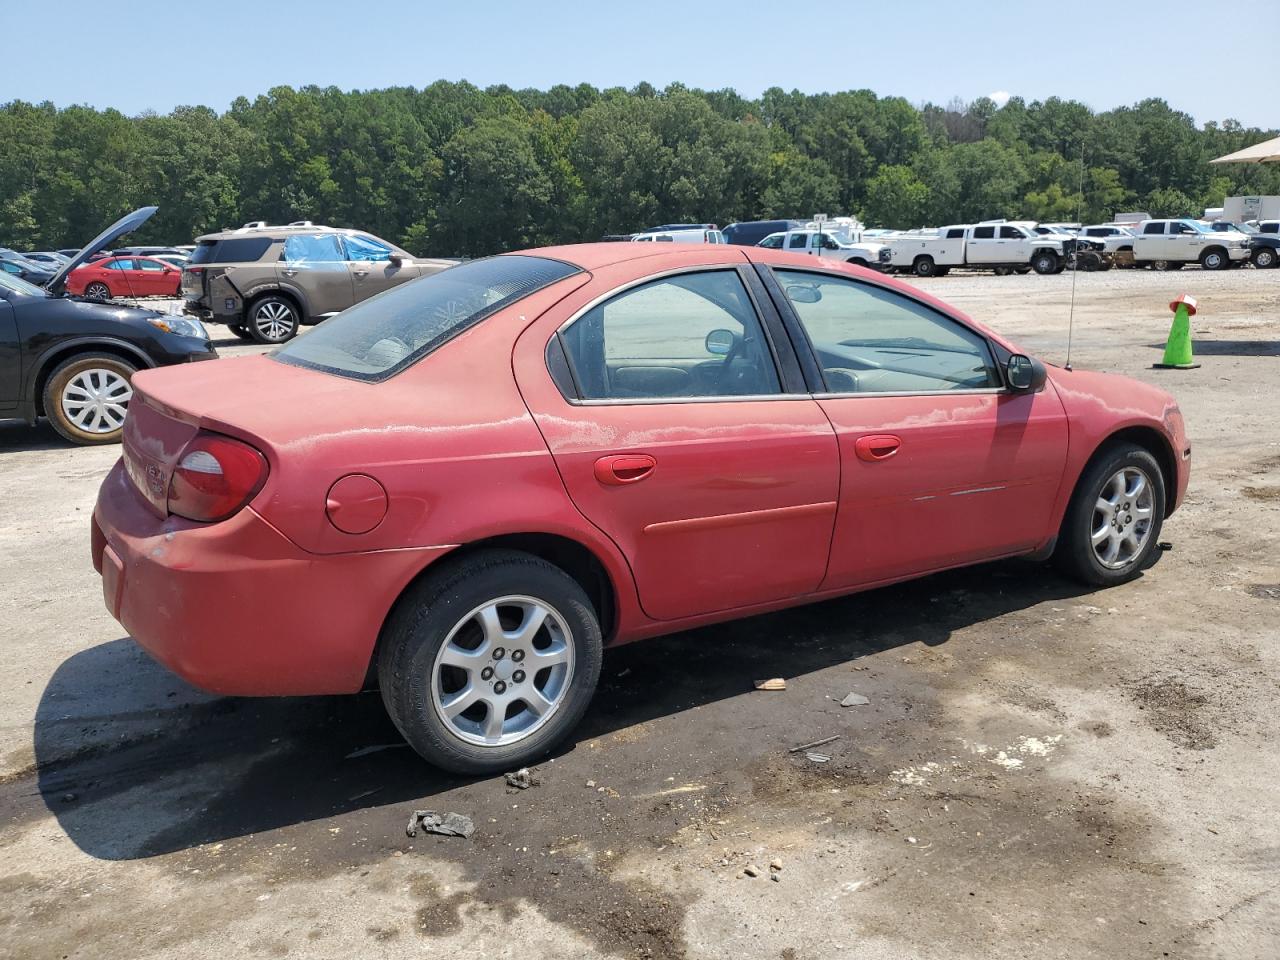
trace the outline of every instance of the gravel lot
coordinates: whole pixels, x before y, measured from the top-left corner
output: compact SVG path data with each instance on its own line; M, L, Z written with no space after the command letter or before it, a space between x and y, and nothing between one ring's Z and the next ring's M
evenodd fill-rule
M0 422L0 615L8 667L0 684L0 956L29 959L239 956L840 958L1267 958L1280 956L1280 550L1280 271L1080 274L1076 290L1074 364L1128 374L1172 389L1185 411L1195 456L1188 503L1164 528L1173 548L1135 584L1091 593L1039 566L1003 562L797 610L632 645L609 654L595 705L572 743L534 771L541 784L516 792L497 779L462 781L427 769L401 744L375 696L259 701L205 697L142 655L105 611L88 554L88 520L99 482L119 451L67 448L49 427ZM1051 362L1064 359L1072 277L950 275L920 285L1007 332ZM1171 318L1167 303L1181 291L1198 297L1197 371L1154 371ZM472 840L404 835L414 808L464 812L478 825ZM838 733L821 765L787 748ZM785 692L752 692L752 679L786 676ZM871 703L842 710L838 701L853 690ZM254 350L226 337L217 344L225 354Z

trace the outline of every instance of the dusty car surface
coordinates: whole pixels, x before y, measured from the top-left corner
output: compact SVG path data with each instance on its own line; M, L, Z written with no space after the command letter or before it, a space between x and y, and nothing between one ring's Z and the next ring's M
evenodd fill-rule
M302 223L279 227L258 224L201 236L182 270L180 291L187 312L203 321L227 324L235 335L261 343L282 343L294 337L301 325L317 323L359 302L402 283L443 270L457 262L449 259L417 259L406 251L367 232Z
M568 734L583 714L597 681L603 647L1008 556L1050 557L1078 579L1105 586L1136 578L1153 557L1162 523L1186 492L1190 455L1178 406L1166 392L1118 376L1047 368L992 331L904 283L846 264L737 245L618 244L547 248L475 261L398 288L355 307L273 354L137 375L121 458L102 485L94 516L92 552L110 612L162 663L201 688L234 695L355 693L376 677L391 718L422 757L455 771L493 772L538 758Z

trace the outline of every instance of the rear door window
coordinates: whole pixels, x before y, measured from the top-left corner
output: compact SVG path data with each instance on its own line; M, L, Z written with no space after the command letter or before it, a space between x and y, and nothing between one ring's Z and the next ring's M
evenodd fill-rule
M995 227L987 226L985 227L978 227L973 230L973 239L993 239L995 235Z
M343 262L346 258L336 235L330 234L319 235L295 235L288 238L284 245L282 260L289 263Z
M1146 223L1143 228L1143 235L1163 235L1164 231L1164 223Z
M625 400L659 402L669 399L704 397L741 397L779 394L782 387L756 311L736 270L717 270L676 275L636 286L591 309L561 333L580 398L587 400Z
M808 238L807 234L798 233L792 235L788 242L788 249L803 249L807 247Z

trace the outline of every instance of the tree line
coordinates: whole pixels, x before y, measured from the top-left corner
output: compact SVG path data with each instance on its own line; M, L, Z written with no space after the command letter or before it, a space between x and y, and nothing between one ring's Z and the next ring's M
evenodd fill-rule
M1230 194L1280 194L1280 165L1208 166L1208 160L1277 134L1228 120L1201 125L1157 98L1099 113L1078 102L1054 97L1029 103L1016 96L1000 107L989 99L919 107L865 90L813 95L773 88L754 100L727 89L554 87L545 91L441 81L427 87L345 92L334 87L276 88L252 100L239 97L225 113L193 106L129 117L115 110L14 101L0 105L0 244L28 250L80 246L124 211L154 203L161 211L131 240L137 243L183 243L204 232L253 220L281 223L302 219L367 229L422 255L479 255L549 243L590 240L655 224L854 214L869 225L908 228L998 217L1093 222L1136 208L1158 216L1198 215Z

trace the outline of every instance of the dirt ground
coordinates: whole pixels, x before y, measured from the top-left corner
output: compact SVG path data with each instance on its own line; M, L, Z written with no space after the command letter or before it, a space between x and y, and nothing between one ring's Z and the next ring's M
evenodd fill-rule
M832 602L632 645L608 654L599 694L581 729L526 790L444 776L418 762L396 735L376 696L256 701L203 696L150 662L107 615L89 558L88 520L98 484L118 451L67 448L46 425L0 424L0 610L6 669L0 677L0 956L18 958L372 957L923 958L1266 958L1280 956L1280 344L1280 270L1167 273L1116 271L1077 278L1073 363L1165 385L1181 401L1194 451L1190 497L1162 534L1173 547L1134 584L1091 592L1031 563L998 563ZM1072 276L952 276L920 284L1057 362L1065 355ZM1195 294L1197 371L1153 371L1172 317L1166 304L1179 292ZM476 821L473 839L405 836L412 810L460 811ZM834 735L820 764L788 748ZM753 679L787 677L785 692L753 692ZM871 702L841 709L851 690Z

